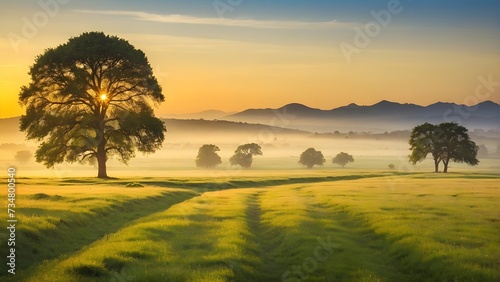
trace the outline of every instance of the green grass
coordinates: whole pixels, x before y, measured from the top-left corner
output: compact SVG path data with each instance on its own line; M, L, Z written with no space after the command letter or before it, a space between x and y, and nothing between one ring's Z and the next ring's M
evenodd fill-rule
M236 179L211 177L167 179L114 179L103 181L92 179L24 179L26 187L18 196L20 218L19 231L20 253L17 280L32 281L311 281L500 281L500 175L461 173L440 174L420 173L416 174L360 173L356 174L285 176L251 175ZM137 183L145 187L127 188L128 183Z
M16 231L16 254L19 258L17 265L17 269L26 269L44 260L70 255L80 250L87 245L99 239L108 237L133 220L169 207L174 204L195 196L194 192L187 190L151 187L136 189L130 188L126 189L106 186L82 186L58 187L49 182L44 186L33 187L29 181L25 180L18 183L16 202L16 217L18 221ZM0 237L1 242L6 242L8 234L2 233ZM5 266L1 265L2 274L6 273ZM6 215L2 214L1 219L3 223L6 219ZM44 193L31 193L40 190ZM2 255L8 250L4 249Z

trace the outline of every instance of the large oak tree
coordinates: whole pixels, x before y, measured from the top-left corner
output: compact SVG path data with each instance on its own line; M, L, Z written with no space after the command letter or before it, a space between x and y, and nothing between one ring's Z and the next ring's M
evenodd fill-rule
M153 107L164 101L162 90L153 74L152 69L144 53L122 39L99 32L89 32L73 38L66 43L55 48L47 49L43 54L38 56L30 70L31 81L29 85L22 87L19 97L20 104L26 108L26 113L21 117L20 126L21 130L26 132L27 138L42 141L35 154L37 162L43 162L48 168L63 162L97 162L99 178L107 178L106 162L110 156L115 156L125 164L135 155L136 150L146 153L151 153L160 148L163 142L165 129L163 122L154 116Z
M470 138L468 134L468 130L464 127L456 123L447 122L436 125L426 123L418 126L413 129L409 142L411 152L409 161L415 164L422 161L430 154L434 160L435 172L439 172L439 164L442 162L444 166L443 172L447 173L450 161L472 165L477 165L479 162L477 158L477 153L479 148Z

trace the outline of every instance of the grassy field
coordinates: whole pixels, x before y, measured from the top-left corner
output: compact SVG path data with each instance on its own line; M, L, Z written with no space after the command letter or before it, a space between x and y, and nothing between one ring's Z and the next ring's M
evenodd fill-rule
M462 172L445 174L344 171L312 171L299 175L294 171L271 174L249 173L235 177L194 177L96 180L92 178L60 179L27 178L19 179L17 200L18 218L16 253L17 263L15 276L7 275L6 263L0 264L0 280L13 281L500 281L500 174ZM8 234L1 232L0 242L6 242ZM142 187L126 187L129 183L140 183ZM1 213L0 220L5 223L6 213ZM6 246L1 255L6 258Z

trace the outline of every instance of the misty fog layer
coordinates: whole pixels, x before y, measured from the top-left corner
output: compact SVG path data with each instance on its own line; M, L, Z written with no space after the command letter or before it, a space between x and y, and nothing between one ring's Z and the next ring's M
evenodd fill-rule
M310 172L298 163L300 154L308 148L313 148L322 152L326 160L324 167L313 167L315 171L321 170L327 173L337 173L345 171L331 162L332 158L342 151L354 156L355 162L348 164L345 169L367 169L388 170L388 165L393 163L398 171L428 171L432 166L432 161L427 160L415 166L408 164L409 147L408 142L410 130L398 131L375 134L366 132L346 131L333 131L329 133L319 133L255 124L249 124L240 122L166 119L164 124L167 128L166 139L161 150L149 155L138 154L130 161L128 166L120 163L112 158L107 162L111 176L160 176L193 175L221 177L228 175L252 173L230 165L229 159L240 144L256 143L262 146L263 156L255 156L252 167L249 171L294 170L297 175ZM3 119L0 123L10 130L2 135L0 146L0 162L5 166L16 166L20 175L54 177L85 176L94 177L97 169L91 165L70 164L62 163L49 170L41 164L35 162L33 154L36 150L37 143L25 140L24 135L16 129L17 119ZM482 163L475 169L490 170L499 170L500 161L497 157L500 137L500 132L477 130L470 133L472 138L478 145L483 145L487 152L479 157ZM223 163L213 170L196 169L195 160L199 148L205 144L214 144L220 148L219 154ZM27 160L17 156L20 151L28 151L31 156ZM454 168L468 169L467 165L453 164Z

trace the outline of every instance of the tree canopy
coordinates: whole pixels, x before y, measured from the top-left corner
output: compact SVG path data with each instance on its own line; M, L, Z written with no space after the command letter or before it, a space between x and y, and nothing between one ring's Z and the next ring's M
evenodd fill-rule
M262 155L261 146L255 143L248 143L250 144L241 145L236 149L234 154L230 159L231 166L232 165L239 165L244 168L250 168L252 164L254 155Z
M411 153L409 157L411 163L415 164L424 160L430 154L434 160L435 172L438 172L441 161L444 167L442 172L448 172L449 163L450 161L472 165L477 165L479 162L477 158L478 147L470 138L465 127L453 122L447 122L436 125L426 123L415 127L412 131L409 142Z
M303 152L300 157L299 163L305 166L310 169L311 168L315 165L317 165L322 166L325 162L326 161L321 151L317 151L313 148L309 148Z
M195 161L197 167L209 168L213 168L222 163L221 157L216 152L220 151L219 147L215 145L209 144L205 144L199 148L198 154Z
M34 139L41 142L35 154L36 160L50 167L63 162L98 163L98 177L107 178L106 162L109 157L115 156L125 164L134 156L136 150L146 153L151 153L160 148L164 140L165 127L162 121L154 116L153 106L158 106L164 99L161 88L153 74L152 69L144 53L122 39L99 32L90 32L71 39L66 43L54 48L50 48L36 58L34 65L30 69L31 82L28 86L23 86L19 95L19 103L26 108L26 113L21 117L20 128L25 131L28 139Z
M341 167L345 167L345 165L351 162L354 162L354 160L353 156L343 152L342 152L338 154L332 159L332 163L340 165Z

